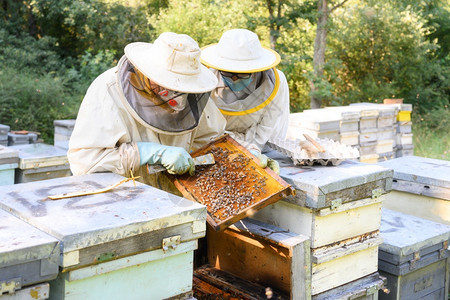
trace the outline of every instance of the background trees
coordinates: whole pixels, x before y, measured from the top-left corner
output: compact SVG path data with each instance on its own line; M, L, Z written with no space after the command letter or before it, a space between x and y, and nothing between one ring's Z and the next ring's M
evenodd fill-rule
M7 124L14 128L41 131L45 138L51 139L53 130L52 119L74 118L87 87L96 76L108 68L114 66L123 53L124 45L134 41L153 41L161 32L170 31L189 34L202 46L217 42L224 30L235 28L247 28L256 32L265 46L273 48L282 55L280 67L286 75L290 89L292 112L310 108L311 101L325 105L344 105L354 102L380 102L385 98L404 98L405 102L414 104L415 113L437 129L433 116L439 114L441 122L449 117L448 108L450 93L450 4L444 0L365 0L190 0L0 0L0 123ZM326 44L314 45L323 30L327 33ZM42 109L31 112L30 103L35 103ZM324 19L324 7L334 11ZM318 60L318 49L323 55Z

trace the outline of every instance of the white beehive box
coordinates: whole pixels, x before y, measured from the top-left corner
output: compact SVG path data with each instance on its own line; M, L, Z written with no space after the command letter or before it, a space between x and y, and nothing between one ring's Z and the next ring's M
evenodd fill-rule
M393 139L389 140L378 140L376 143L376 152L377 154L388 153L393 152L395 143Z
M369 128L365 129L362 129L361 128L359 137L360 143L360 144L364 144L366 143L373 142L377 141L378 129L376 128Z
M359 131L350 131L348 132L341 132L340 135L340 142L345 145L354 146L358 145L359 143L359 135L360 135Z
M332 106L328 107L325 107L326 110L331 110L336 112L340 114L341 119L340 126L340 133L357 131L359 130L360 112L351 108L347 106Z
M192 292L193 252L197 245L197 239L205 235L206 225L206 207L199 204L140 183L136 183L136 187L130 182L121 185L106 193L51 201L47 197L51 195L101 189L121 181L124 177L109 173L98 173L89 175L67 177L7 186L3 190L1 207L43 231L59 239L61 243L60 266L63 272L59 274L58 278L50 282L50 298L79 299L146 299L150 295L156 299L162 299ZM133 293L129 292L132 285Z
M403 145L401 146L408 145L412 145L413 143L413 134L411 133L397 133L396 136L396 144L399 145Z
M5 298L9 297L18 297L24 289L40 283L44 283L56 278L59 270L59 241L55 238L39 230L0 208L0 299L3 299L2 293ZM27 298L22 295L23 299L33 299L29 294Z
M412 156L414 155L414 149L413 145L397 145L396 148L396 155L397 159L399 157Z
M11 147L0 146L0 185L7 185L14 184L15 169L18 167L19 158L16 150L9 148Z
M346 300L352 300L356 299L361 300L378 300L378 291L384 289L386 279L376 272L359 279L343 285L337 287L325 292L313 296L311 300L329 300L333 299Z
M307 110L301 113L291 113L289 116L289 126L299 127L315 131L322 132L335 131L339 131L341 117L336 113L321 109L316 109L312 110Z
M361 156L362 157L368 155L378 154L376 152L377 142L375 141L371 141L373 142L367 142L360 144L360 148L359 149Z
M75 125L75 120L54 120L54 146L56 146L67 150L69 148L68 145L69 141Z
M391 140L395 139L396 129L394 126L389 126L391 127L378 128L377 135L377 140Z
M412 122L410 121L400 121L398 122L397 123L397 133L411 133L412 131Z
M238 222L221 232L209 230L207 235L208 259L209 265L249 281L273 288L286 294L291 299L311 299L311 274L310 245L308 236L296 234L277 227L250 219L245 219Z
M70 168L67 157L66 151L55 146L41 143L37 144L30 144L13 146L9 147L19 152L19 165L15 173L15 183L23 183L61 177L71 176Z
M449 285L448 244L450 237L450 226L438 223L395 211L383 208L381 227L381 235L384 241L380 246L379 259L379 271L382 275L387 277L387 286L390 291L390 294L380 294L380 299L446 299Z
M416 216L425 219L450 225L450 162L442 160L413 156L397 158L389 161L379 163L379 165L394 169L392 188L392 192L387 195L384 207Z

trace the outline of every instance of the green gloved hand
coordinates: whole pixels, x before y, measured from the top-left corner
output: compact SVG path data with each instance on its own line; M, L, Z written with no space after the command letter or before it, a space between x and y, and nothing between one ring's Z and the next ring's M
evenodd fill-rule
M162 145L157 143L147 142L138 142L137 145L139 150L140 158L140 165L149 164L151 165L156 164L160 164L167 169L168 173L181 175L189 171L189 174L192 176L195 172L195 165L193 159L185 149L180 147Z
M251 153L258 158L259 162L259 166L263 168L269 167L272 170L277 174L279 175L280 171L279 163L263 154L262 154L257 150L252 149L250 152Z

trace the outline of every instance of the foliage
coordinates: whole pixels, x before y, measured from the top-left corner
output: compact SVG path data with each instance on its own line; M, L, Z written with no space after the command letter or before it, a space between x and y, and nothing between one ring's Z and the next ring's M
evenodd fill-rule
M450 160L450 136L448 133L448 128L450 128L450 110L448 106L443 108L433 110L423 114L413 114L413 133L414 155L439 159Z
M53 133L53 121L57 119L66 119L75 118L76 108L78 104L75 96L71 94L65 87L66 83L64 78L50 74L33 74L28 72L18 73L16 69L4 66L0 70L0 123L9 125L12 130L23 130L36 131L41 133L41 137L48 143L52 143Z
M154 27L158 35L166 31L187 34L197 41L200 46L205 46L212 43L217 43L224 31L234 28L245 28L246 18L241 12L244 8L242 2L223 0L217 0L213 2L208 0L194 0L190 1L176 0L172 0L167 8L161 10Z
M335 62L328 75L334 87L334 93L342 104L367 101L372 102L380 102L385 98L404 98L406 102L415 104L415 107L421 111L442 106L448 96L448 91L441 89L449 79L448 68L440 66L433 55L438 46L425 38L430 29L425 23L424 19L410 10L399 11L385 3L381 4L376 3L370 6L361 4L346 8L335 20L334 27L330 39L328 54L331 62Z

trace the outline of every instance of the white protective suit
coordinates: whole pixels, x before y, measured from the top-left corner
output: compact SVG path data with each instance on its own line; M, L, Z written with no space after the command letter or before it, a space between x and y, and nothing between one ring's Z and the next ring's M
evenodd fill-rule
M119 62L118 66L105 72L96 78L89 88L80 107L73 133L69 142L68 157L72 174L77 175L98 172L111 172L128 177L132 169L134 176L142 176L140 181L165 190L172 191L171 187L167 189L167 180L162 178L163 173L148 176L146 166L139 166L140 158L136 142L153 142L165 145L181 147L191 152L209 143L214 139L223 134L226 122L222 115L212 101L208 101L201 116L197 127L180 133L166 132L149 125L136 113L125 97L118 74L121 67L128 62L124 56ZM166 182L161 184L161 180Z
M249 87L250 89L260 81L260 84L252 93L244 98L236 99L239 93L231 91L224 82L218 70L212 69L218 78L219 82L218 87L211 93L211 97L227 120L226 131L237 141L249 150L256 150L263 152L269 150L265 146L266 142L275 137L285 138L287 132L289 115L289 88L284 73L276 68L273 68L266 71L254 74L260 76L253 80Z

